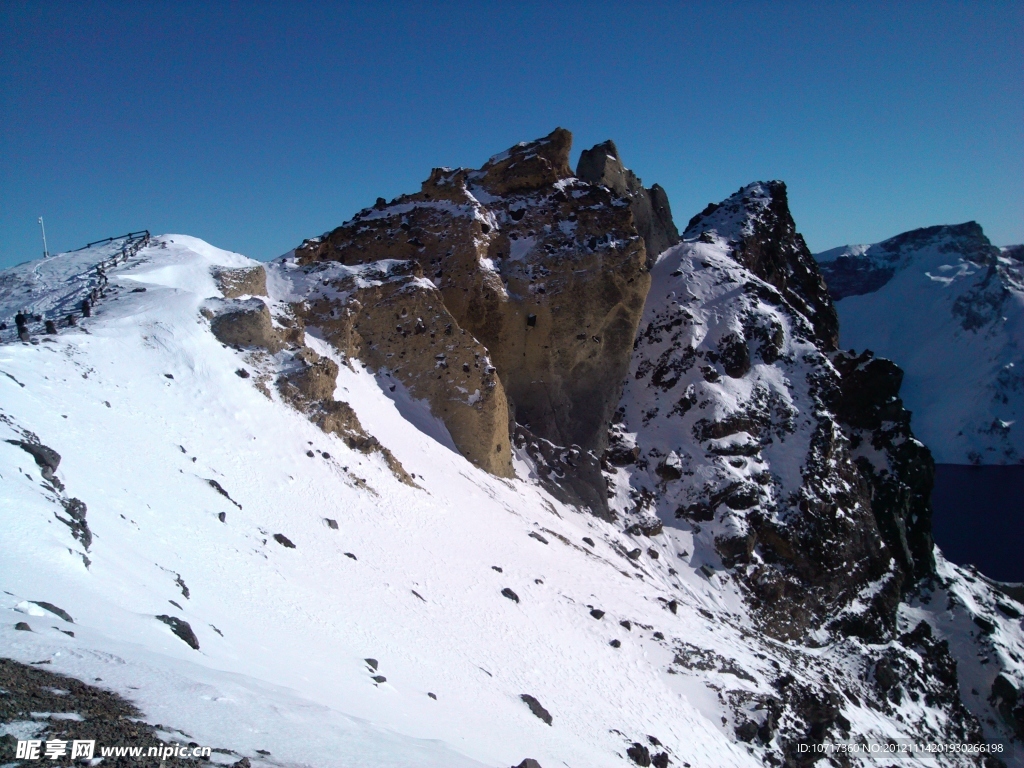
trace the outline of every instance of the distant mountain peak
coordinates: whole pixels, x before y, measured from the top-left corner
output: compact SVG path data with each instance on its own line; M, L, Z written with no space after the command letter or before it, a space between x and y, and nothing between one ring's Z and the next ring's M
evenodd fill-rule
M1024 413L1024 362L1018 341L1024 327L1024 267L1019 246L1000 249L992 245L976 221L926 227L905 232L878 243L842 246L815 255L841 318L843 347L868 348L898 363L906 371L905 398L914 415L915 430L942 463L1004 464L1024 461L1024 435L1018 426Z
M957 254L976 264L991 264L999 250L992 245L977 222L971 221L960 224L931 226L908 231L876 244L847 245L831 249L815 255L835 302L850 296L862 295L876 291L885 285L896 273L909 265L916 255L928 249L934 249L941 253Z

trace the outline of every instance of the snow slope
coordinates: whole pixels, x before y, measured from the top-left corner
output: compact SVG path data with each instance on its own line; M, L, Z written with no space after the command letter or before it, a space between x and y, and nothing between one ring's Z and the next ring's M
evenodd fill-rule
M134 700L153 718L187 731L200 743L231 748L259 763L256 748L272 753L265 765L511 765L530 755L545 765L619 766L627 744L653 735L693 765L756 765L723 731L717 705L706 692L693 703L665 673L672 651L651 635L657 629L712 646L718 633L694 609L719 605L726 597L690 572L692 611L673 616L659 601L671 589L660 573L632 568L613 548L624 535L594 518L548 499L530 483L497 481L405 422L368 372L342 367L338 392L355 407L364 425L398 456L423 490L399 484L381 461L350 450L280 402L270 400L234 371L249 366L244 355L217 343L197 311L204 299L218 294L209 267L248 262L192 238L174 235L156 239L136 263L110 278L125 289L76 329L34 345L10 344L0 348L3 438L19 440L28 429L63 456L57 475L67 496L84 500L93 540L87 553L61 521L60 492L46 488L32 457L16 446L0 441L2 642L6 654L25 662L52 660L51 670L102 680ZM15 607L27 600L50 601L75 617L74 640L52 628L60 619L19 616ZM199 638L199 652L190 648L153 617L163 613L187 620ZM533 694L554 716L551 727L532 715L519 696ZM374 657L387 681L376 686L363 659ZM665 558L676 559L671 539L659 544ZM207 481L215 479L238 505L217 493ZM12 630L21 618L31 622L33 633ZM274 533L284 533L296 549L275 543ZM602 621L591 617L589 605L607 611ZM518 604L502 596L503 587L516 591Z
M866 643L847 637L811 648L772 640L756 632L737 588L726 573L706 573L693 528L670 526L650 537L637 537L544 494L521 459L516 481L485 474L401 415L419 408L419 422L438 430L419 404L397 403L363 367L340 365L336 396L352 404L366 430L394 453L419 487L400 483L378 454L360 454L254 383L275 366L275 357L224 347L198 309L219 294L210 269L256 264L187 236L156 237L133 261L110 274L110 293L78 327L33 342L0 345L0 644L4 656L107 686L137 703L149 719L187 732L200 744L229 749L263 766L509 766L533 756L545 767L630 766L626 748L642 743L677 766L761 766L767 747L736 736L749 722L756 729L775 717L770 701L788 675L802 691L858 691L829 699L860 738L920 736L916 724L928 719L941 732L945 715L921 699L875 705ZM991 590L977 588L974 602L935 601L906 613L900 625L969 623L975 609L989 616L1005 665L1024 643L1020 625L995 612ZM63 457L52 482L23 448L9 440L48 445ZM200 647L193 650L156 617L164 614L189 622ZM73 525L71 498L84 502L91 539ZM550 726L531 713L521 696L533 695L553 716ZM794 732L808 725L786 711L773 727ZM72 615L74 626L28 601L47 601ZM277 266L270 268L270 310L279 310ZM982 640L954 631L966 659ZM336 354L310 330L305 342L326 356ZM944 565L950 589L964 588L959 569ZM871 651L907 655L895 640ZM61 290L43 280L37 291Z
M897 363L906 372L900 396L914 414L914 432L932 451L938 463L1010 464L1024 462L1024 319L1024 266L1016 250L994 248L976 223L931 227L902 234L878 244L839 247L816 255L837 305L843 347L870 350Z

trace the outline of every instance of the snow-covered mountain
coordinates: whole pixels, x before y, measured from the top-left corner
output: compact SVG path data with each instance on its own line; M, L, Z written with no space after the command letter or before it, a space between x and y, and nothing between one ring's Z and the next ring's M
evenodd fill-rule
M821 756L800 747L834 741L1007 739L1024 736L1024 607L976 574L948 563L930 544L927 521L928 453L914 440L889 362L835 351L835 313L777 182L753 184L692 220L679 244L651 255L629 212L638 200L571 175L567 136L558 133L498 155L479 171L436 171L420 193L365 210L351 222L266 266L183 235L163 235L98 274L119 244L39 261L0 275L0 319L26 309L26 341L0 330L0 654L24 666L3 666L2 738L92 738L101 720L68 677L129 699L160 739L214 746L214 763L244 766L502 766L707 766L822 765ZM96 299L91 316L47 334L43 323L66 314L69 281ZM577 391L592 400L591 413L563 413L556 403ZM948 754L923 764L981 765L977 755ZM829 765L877 765L874 759L830 757Z
M1024 299L1024 264L1021 246L1000 249L992 245L976 222L952 226L936 226L907 232L877 244L839 247L816 255L839 314L842 346L869 350L897 362L905 373L901 395L914 415L914 430L942 464L1013 464L1024 462Z

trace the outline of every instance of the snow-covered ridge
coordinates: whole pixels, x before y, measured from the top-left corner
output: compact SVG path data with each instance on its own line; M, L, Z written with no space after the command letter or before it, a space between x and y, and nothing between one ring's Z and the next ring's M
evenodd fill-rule
M45 480L30 454L0 441L0 583L4 654L111 687L138 703L149 718L188 732L195 741L236 751L258 766L505 766L533 756L543 765L622 766L634 741L680 765L759 765L720 720L732 716L697 679L665 674L680 638L750 668L742 632L702 619L696 609L720 610L731 598L691 569L671 579L691 584L678 596L663 564L679 560L674 541L666 536L649 544L661 558L627 559L632 540L614 527L554 500L530 483L492 478L405 421L368 371L341 366L337 392L356 409L365 427L395 452L423 490L399 483L379 458L351 450L276 397L269 398L235 371L255 371L246 353L222 346L198 311L218 291L211 270L254 263L181 236L167 236L142 252L140 262L110 276L118 290L86 322L38 344L0 346L3 439L41 441L61 454L56 486ZM92 538L88 550L62 521L64 498L81 499ZM18 613L17 606L35 599L64 609L76 623ZM155 616L169 614L189 623L200 645L194 651ZM520 696L533 695L553 716L551 726L536 717ZM31 633L12 629L19 620L31 624Z
M727 242L731 240L739 240L754 234L755 221L764 215L772 200L772 193L767 182L754 182L741 188L728 199L719 204L709 204L702 212L691 219L683 237L696 237L705 232Z
M843 246L814 254L826 277L833 299L837 301L847 297L874 292L882 287L897 273L921 258L924 252L944 255L943 260L947 261L959 258L980 265L991 263L999 251L991 245L975 221L958 225L929 227L910 231L876 244Z
M1024 461L1024 267L1017 250L993 247L975 222L958 225L931 227L908 232L874 245L846 246L816 255L840 316L842 347L871 350L896 362L906 372L901 395L914 416L915 432L941 463L1009 464Z
M406 417L386 384L308 328L301 342L338 368L334 397L349 404L368 433L391 451L415 482L402 483L378 453L363 453L318 427L266 384L295 351L232 347L218 341L201 309L223 296L215 273L259 265L192 238L170 234L109 275L108 293L76 328L0 346L0 613L3 654L115 689L140 705L148 720L183 730L196 742L234 751L214 758L227 765L244 755L254 766L508 766L532 756L543 766L758 766L793 757L799 739L971 736L972 719L958 702L961 690L991 738L1001 735L999 700L987 701L998 674L1021 686L1024 637L1012 603L938 556L938 577L898 611L896 632L882 639L821 633L815 643L781 642L762 631L738 584L747 571L726 568L708 535L739 527L739 515L720 514L702 530L676 516L670 504L697 488L740 477L718 507L741 510L747 483L764 483L766 508L796 490L817 414L811 374L835 375L813 341L814 328L777 288L751 274L722 243L685 242L658 263L648 312L673 322L689 313L689 346L717 356L683 371L684 347L652 336L635 362L666 360L625 394L622 449L646 458L649 487L616 468L617 489L666 493L652 502L665 521L608 522L557 500L536 484L520 456L515 479L489 476ZM289 306L327 275L375 286L392 272L389 264L290 271L287 258L268 270L268 296L242 296L239 302L263 304L282 328ZM774 403L769 426L716 433L761 387ZM643 421L651 407L687 401L689 385L712 406L690 405L690 420ZM870 580L845 598L853 611L875 599L880 583ZM690 457L681 455L703 410L712 429ZM42 464L25 446L47 446L61 456L56 468ZM941 674L949 659L940 641L947 639L961 670L959 682ZM161 616L188 623L198 647L186 643ZM749 370L728 337L739 329L747 340ZM663 489L676 472L690 480L684 495ZM676 453L652 462L661 440ZM36 607L59 606L75 623ZM643 391L656 374L665 392ZM34 300L59 287L42 282ZM794 433L771 432L792 421Z

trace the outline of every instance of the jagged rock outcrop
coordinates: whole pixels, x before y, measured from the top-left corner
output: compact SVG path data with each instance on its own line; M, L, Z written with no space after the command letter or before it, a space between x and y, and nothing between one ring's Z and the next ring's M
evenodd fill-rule
M348 403L334 399L334 393L337 386L338 366L332 359L321 356L308 347L303 346L295 353L286 369L278 376L277 387L283 398L298 410L304 413L325 432L335 434L342 438L349 447L366 454L379 453L392 472L400 481L409 485L415 485L411 477L391 451L380 443L378 439L365 431L357 415Z
M581 153L576 172L578 178L589 183L603 185L629 201L635 224L640 235L644 239L650 264L665 250L679 242L679 234L673 220L667 195L661 185L655 184L650 188L644 188L641 180L630 170L623 166L616 144L609 140Z
M485 347L512 405L516 421L538 436L557 445L591 450L603 448L608 420L614 411L649 284L646 248L634 222L629 202L606 188L574 178L568 163L572 135L561 128L541 140L520 144L490 159L480 170L435 168L420 192L377 204L328 234L305 242L295 251L298 264L334 261L350 266L385 260L414 260L442 294L444 307L458 325Z
M628 476L632 501L626 517L655 514L667 521L679 520L694 532L696 562L731 569L770 635L805 640L825 629L879 640L895 630L895 611L903 581L872 512L872 490L851 455L843 424L831 408L843 395L841 378L826 353L834 349L836 323L831 301L789 214L782 183L752 184L689 223L686 242L666 254L652 270L653 282L620 412L606 457L615 484Z
M814 330L814 337L825 351L836 350L838 341L838 319L821 273L802 236L797 231L789 210L786 185L781 180L747 185L720 204L712 203L689 221L684 237L711 240L717 235L728 239L731 257L763 280L779 290L788 304L810 322Z
M809 685L792 673L780 674L759 692L725 686L737 740L765 750L765 764L811 765L800 745L853 737L864 728L847 715L853 700L938 740L975 741L1016 727L1010 685L989 696L989 682L997 672L1016 686L1021 665L1011 649L1017 635L998 614L1018 615L982 586L967 595L948 564L932 554L929 501L934 466L928 451L910 432L910 417L899 397L901 371L887 360L834 350L835 312L789 216L780 184L755 184L691 221L683 243L664 254L652 270L652 284L628 379L603 458L612 511L623 514L627 532L642 531L642 521L659 518L691 567L706 576L714 589L725 581L737 584L759 632L785 641L790 649L828 645L826 683ZM715 669L753 682L755 678L710 650L677 643L673 671ZM981 628L973 647L946 638L952 609L958 622ZM957 666L969 666L975 695L969 704ZM896 713L910 702L922 709L906 719Z
M881 534L904 574L904 584L908 587L935 572L934 543L931 531L931 508L930 497L934 480L934 462L928 449L913 436L910 427L910 414L903 406L899 393L904 373L891 361L877 358L869 351L856 355L840 351L830 357L841 377L840 385L830 406L843 427L850 442L850 453L871 489L871 507Z
M427 401L433 415L444 422L457 449L473 463L498 476L512 476L509 410L503 387L486 349L448 313L439 291L425 279L417 261L376 261L353 268L331 263L314 263L303 267L293 261L284 263L284 277L293 283L293 309L306 325L315 326L338 351L403 385L413 397Z

